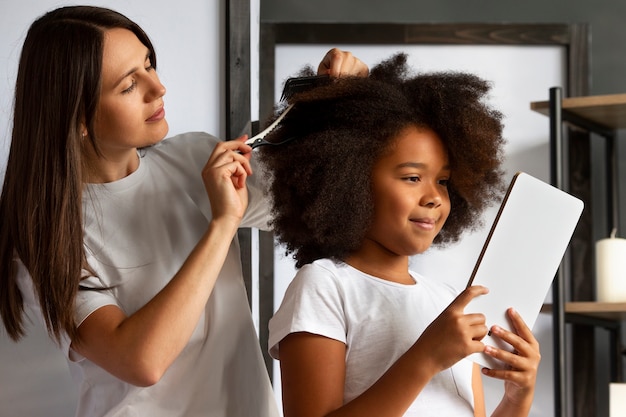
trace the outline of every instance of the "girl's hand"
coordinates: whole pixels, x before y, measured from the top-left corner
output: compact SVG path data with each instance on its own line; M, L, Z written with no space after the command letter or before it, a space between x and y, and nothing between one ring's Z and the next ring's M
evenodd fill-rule
M464 314L464 308L473 298L488 293L487 288L480 286L473 286L464 290L426 329L415 344L416 348L422 349L431 358L435 373L450 367L470 354L484 351L484 345L481 341L486 335L488 331L484 314Z
M247 177L253 173L250 164L251 148L243 142L247 139L245 135L237 139L218 143L209 158L202 172L203 181L210 201L213 218L232 217L238 222L242 219L248 203L248 194L246 184Z
M507 312L515 331L515 333L506 330L498 326L494 326L491 330L493 335L501 339L511 345L515 351L511 352L486 345L484 352L489 355L508 364L506 369L497 370L484 368L482 373L488 376L505 381L505 394L502 402L509 402L508 406L516 407L518 411L529 410L532 403L538 368L541 358L539 344L531 331L521 317L514 309L510 308Z
M323 75L327 74L332 77L353 76L367 77L369 73L369 69L366 64L365 64L348 51L342 51L336 48L333 48L327 52L318 67L317 75Z

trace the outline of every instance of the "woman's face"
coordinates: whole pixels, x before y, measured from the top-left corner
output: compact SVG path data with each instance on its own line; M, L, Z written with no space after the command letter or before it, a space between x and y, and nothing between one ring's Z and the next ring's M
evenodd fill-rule
M165 116L163 98L165 90L151 64L148 48L130 30L118 28L108 30L105 34L103 57L101 94L96 113L94 126L97 144L105 157L114 159L129 154L129 150L134 152L136 148L152 145L162 140L168 132L168 125Z
M374 219L365 239L386 253L397 255L409 256L423 252L428 249L443 226L450 212L451 206L447 186L450 175L450 171L447 153L441 139L431 129L409 126L400 133L392 145L391 151L385 154L374 166L372 179L374 202Z

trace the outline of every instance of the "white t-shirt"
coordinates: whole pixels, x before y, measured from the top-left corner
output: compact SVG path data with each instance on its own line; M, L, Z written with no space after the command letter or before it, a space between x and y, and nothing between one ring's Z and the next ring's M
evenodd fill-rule
M190 133L168 139L153 147L143 150L139 168L129 176L113 183L89 185L83 194L85 244L89 264L97 274L81 282L82 286L101 290L79 291L76 302L75 320L80 323L94 311L105 305L117 305L128 315L133 314L159 292L175 274L206 230L211 216L210 205L201 176L201 171L218 140L206 134ZM189 342L158 383L150 387L137 387L122 381L70 349L67 337L62 347L68 358L72 375L79 385L80 393L77 416L147 416L276 417L278 413L251 316L242 275L239 247L236 238L232 244L211 296ZM254 175L249 178L249 206L241 227L267 228L268 210L262 191L254 181L259 177ZM32 291L31 279L20 279L21 288L31 308L38 310Z
M346 264L323 259L301 268L287 290L281 305L269 324L270 334L269 339L270 355L279 360L280 350L280 341L290 333L306 332L320 335L346 343L346 372L344 404L361 394L380 378L392 364L412 346L426 328L457 295L451 287L411 272L415 285L399 284L365 274ZM424 388L404 416L436 417L449 416L473 416L472 363L464 359L448 369L436 375Z

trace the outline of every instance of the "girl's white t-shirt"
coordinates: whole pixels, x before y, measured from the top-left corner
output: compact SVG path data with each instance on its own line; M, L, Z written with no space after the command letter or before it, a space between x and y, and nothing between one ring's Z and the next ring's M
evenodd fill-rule
M385 373L415 342L430 323L449 305L456 295L453 288L415 273L410 272L415 281L414 285L399 284L365 274L346 264L323 259L301 268L289 286L280 307L270 322L269 346L272 357L280 360L280 341L290 333L306 332L334 339L346 344L346 371L344 403L351 401L365 391ZM452 367L436 375L424 388L404 416L436 417L447 416L473 416L472 363L464 358Z

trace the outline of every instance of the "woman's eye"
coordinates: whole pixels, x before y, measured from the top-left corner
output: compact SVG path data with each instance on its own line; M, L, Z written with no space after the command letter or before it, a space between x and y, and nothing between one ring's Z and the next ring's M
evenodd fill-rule
M441 179L443 180L439 180L439 184L445 187L448 187L449 181L449 179Z
M122 94L127 94L131 92L135 89L137 84L135 80L132 80L131 86L126 89L122 91Z
M418 176L408 176L410 177L406 177L405 180L411 182L418 182L420 181L420 177Z

